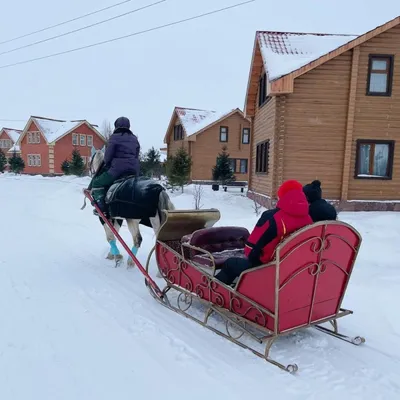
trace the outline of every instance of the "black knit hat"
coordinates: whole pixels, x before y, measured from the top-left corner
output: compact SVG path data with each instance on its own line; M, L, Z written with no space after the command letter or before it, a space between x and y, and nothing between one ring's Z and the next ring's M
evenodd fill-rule
M309 203L311 203L322 198L321 182L318 180L314 180L314 181L309 184L308 184L303 187L303 191L306 196Z
M128 118L124 117L120 117L115 121L114 125L115 129L121 128L130 129L130 122Z

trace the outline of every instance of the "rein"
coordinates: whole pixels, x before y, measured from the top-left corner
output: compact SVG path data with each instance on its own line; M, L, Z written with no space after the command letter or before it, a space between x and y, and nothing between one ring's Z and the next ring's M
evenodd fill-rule
M102 170L105 164L103 159L102 163L99 166L97 170L98 171L93 171L93 165L94 157L96 156L96 152L91 158L91 159L89 167L89 171L92 176L92 180L99 175L99 174ZM80 209L82 210L85 209L86 205L86 200L87 198L85 194L84 198L84 202L83 205ZM84 189L84 193L86 189Z

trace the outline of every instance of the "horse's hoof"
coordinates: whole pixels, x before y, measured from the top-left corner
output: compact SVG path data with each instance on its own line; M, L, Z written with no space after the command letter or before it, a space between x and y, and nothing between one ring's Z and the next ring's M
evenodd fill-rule
M114 260L115 256L113 254L109 253L108 254L106 258L106 259L110 260Z
M127 262L127 268L131 268L135 267L135 263L132 258L129 257L128 261Z

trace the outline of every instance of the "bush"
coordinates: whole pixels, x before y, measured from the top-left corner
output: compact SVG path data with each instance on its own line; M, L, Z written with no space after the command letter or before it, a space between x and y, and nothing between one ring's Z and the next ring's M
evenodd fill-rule
M70 175L70 161L67 159L66 159L62 162L61 167L61 169L64 174L66 175Z
M69 173L73 175L80 176L82 176L85 171L86 167L78 149L74 149L72 153L72 159L69 164Z
M3 151L0 148L0 173L3 173L7 164L7 159Z
M14 173L19 174L24 171L25 165L25 164L21 156L14 152L12 157L9 160L10 171Z

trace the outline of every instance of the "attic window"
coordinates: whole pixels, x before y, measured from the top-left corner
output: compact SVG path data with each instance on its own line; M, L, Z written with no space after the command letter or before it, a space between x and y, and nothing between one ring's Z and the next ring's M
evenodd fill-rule
M384 96L391 96L392 87L393 71L393 56L389 55L370 55L369 60L368 82L367 87L367 95Z
M175 141L179 140L183 140L183 129L182 125L175 125L174 128L174 139Z
M228 127L225 126L221 126L220 129L220 142L228 142Z
M266 73L263 73L259 81L259 90L258 88L259 96L259 107L263 105L263 104L267 102L267 78Z

